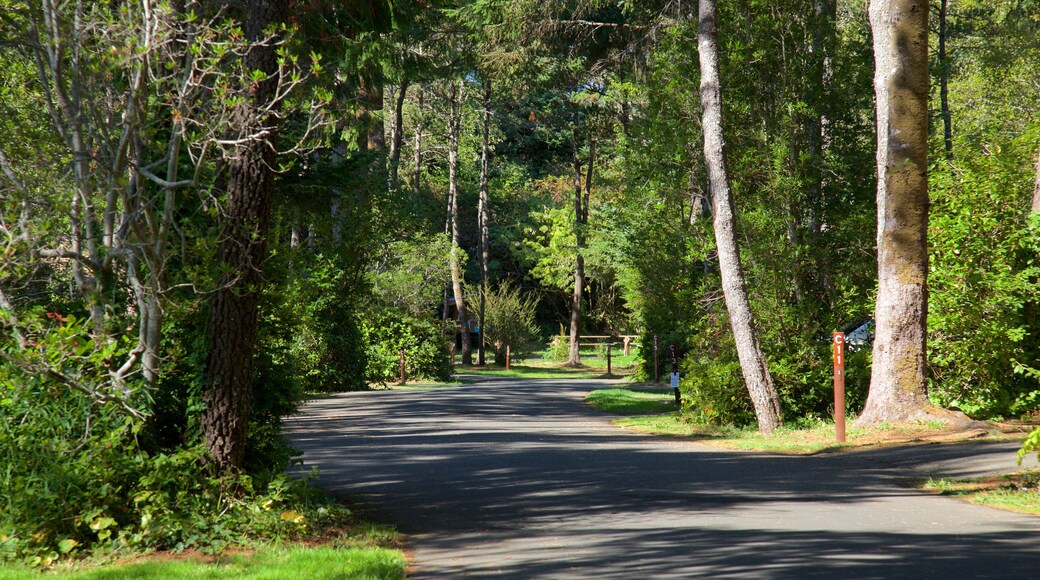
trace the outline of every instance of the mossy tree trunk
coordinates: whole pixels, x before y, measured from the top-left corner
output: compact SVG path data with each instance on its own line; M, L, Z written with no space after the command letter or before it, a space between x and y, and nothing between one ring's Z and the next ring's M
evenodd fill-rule
M878 289L875 315L876 327L871 380L866 405L856 424L867 425L932 417L943 413L929 406L926 392L927 284L928 263L927 236L929 202L927 176L927 137L929 76L928 63L928 2L921 0L872 0L869 9L875 57L875 85L877 109L877 217Z

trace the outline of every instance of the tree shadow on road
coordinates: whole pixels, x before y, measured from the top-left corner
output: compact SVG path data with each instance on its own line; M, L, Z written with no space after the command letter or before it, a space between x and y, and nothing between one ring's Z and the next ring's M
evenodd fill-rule
M450 391L345 395L314 402L291 423L291 441L305 453L305 464L321 466L321 485L337 493L361 494L415 539L422 555L417 573L443 577L501 574L518 578L603 576L628 578L672 576L753 577L982 577L1031 572L1040 561L1036 523L1010 514L978 516L977 508L894 485L922 460L947 461L964 454L1007 453L1007 447L934 446L929 450L875 449L848 454L810 457L718 451L690 442L652 438L615 429L602 416L581 404L582 393L603 383L526 381L469 385Z

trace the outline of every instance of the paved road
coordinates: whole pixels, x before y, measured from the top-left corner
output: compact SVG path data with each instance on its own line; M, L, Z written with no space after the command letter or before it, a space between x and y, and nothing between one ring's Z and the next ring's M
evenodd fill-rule
M903 488L898 483L926 472L965 475L995 469L1014 470L1014 444L973 444L803 457L720 451L696 443L634 434L609 426L609 419L580 403L586 391L606 386L608 381L488 381L451 390L351 393L311 402L290 424L290 437L305 454L305 466L321 466L320 484L333 492L363 497L408 536L416 578L499 577L518 578L837 578L1032 578L1040 576L1040 520L976 506Z

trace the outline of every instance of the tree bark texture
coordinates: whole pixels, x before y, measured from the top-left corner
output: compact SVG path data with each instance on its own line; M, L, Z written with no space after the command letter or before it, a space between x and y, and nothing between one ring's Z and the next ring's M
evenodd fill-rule
M382 70L376 65L370 63L363 68L359 77L358 101L360 106L355 114L361 129L358 135L358 150L381 151L385 149L385 124L380 113L383 109L384 91Z
M875 86L877 109L877 217L878 289L875 315L876 333L873 349L873 368L866 406L856 425L871 425L883 422L911 420L931 415L926 394L927 274L928 270L927 231L928 222L927 135L929 77L927 36L929 4L924 0L872 0L869 9L875 58Z
M481 172L480 177L478 211L478 218L481 285L479 312L480 341L478 345L478 365L485 365L485 343L484 339L485 325L486 296L488 289L489 253L489 165L490 143L491 107L492 88L490 79L485 75L484 82L482 128Z
M1038 150L1038 155L1036 165L1036 177L1034 190L1032 198L1031 211L1034 214L1040 214L1040 150Z
M461 339L462 365L472 365L472 349L467 312L463 290L463 275L459 258L460 250L460 227L458 217L458 151L461 129L462 105L462 92L461 83L452 82L449 97L449 117L448 121L449 137L449 216L451 235L451 249L449 263Z
M423 121L424 92L421 85L417 97L417 111L413 145L413 170L412 181L413 193L418 197L421 192L421 187L422 151L421 147L422 143Z
M229 271L221 277L219 289L211 296L207 331L210 348L206 367L205 409L201 417L201 428L213 462L221 471L242 467L253 389L253 372L252 361L258 325L258 302L262 278L261 273L272 205L274 172L273 119L263 118L259 110L273 98L274 84L269 80L251 85L252 98L239 106L235 114L238 137L261 134L266 136L247 139L235 148L228 162L229 171L225 214L219 250L219 260ZM245 28L248 39L255 42L245 56L247 70L261 70L273 78L277 69L275 46L261 42L269 25L278 21L284 13L284 0L250 0L246 7Z
M390 190L396 192L399 187L400 159L403 140L403 106L407 93L407 89L410 81L404 78L401 82L397 92L394 109L394 122L389 150L389 182Z
M713 220L724 296L743 376L754 407L760 431L769 434L782 423L782 418L778 396L757 338L736 239L734 205L729 185L724 150L720 86L718 66L717 29L714 0L699 0L698 48L701 71L700 95L703 112L704 154L713 206Z
M948 0L940 0L939 18L938 58L939 62L941 113L944 131L944 151L947 159L953 159L952 124L952 119L949 104L949 92L948 88L949 72L949 66L947 60L946 44L948 32L947 20L948 12Z
M570 317L569 340L569 348L567 366L580 366L581 313L582 309L585 278L583 252L585 245L585 228L588 222L589 204L595 160L595 142L590 140L589 157L584 184L582 182L582 165L577 148L577 139L575 139L574 166L574 196L576 253L575 268Z

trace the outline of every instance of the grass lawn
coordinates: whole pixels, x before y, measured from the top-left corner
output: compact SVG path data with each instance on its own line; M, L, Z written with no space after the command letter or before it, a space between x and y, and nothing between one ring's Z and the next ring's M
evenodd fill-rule
M1021 439L1028 430L1023 431L1023 427L996 428L989 431L951 431L938 424L883 425L871 428L853 428L849 418L846 443L836 442L833 422L820 420L808 426L784 426L769 435L760 434L756 429L696 424L672 410L661 414L661 407L674 406L674 399L670 389L605 389L591 392L585 400L593 407L606 412L627 415L612 422L616 425L642 433L686 438L729 449L792 454L807 454L842 450L854 448L958 441L967 439L980 440L1002 440Z
M485 367L468 367L456 366L456 372L465 375L470 375L513 378L546 379L560 378L569 379L581 379L604 378L605 372L586 368L578 368L518 365L511 365L509 370L495 366L489 365Z
M148 578L161 579L195 578L298 579L404 579L407 562L402 552L394 549L371 547L342 549L331 546L260 545L256 547L221 556L207 556L195 553L176 554L162 553L139 557L129 562L99 565L79 563L72 567L62 567L46 573L27 569L0 568L0 580L57 577L79 580L103 580Z
M596 409L613 414L632 415L660 414L664 411L674 411L675 406L674 395L670 388L658 388L650 390L638 390L623 388L603 389L594 391L586 397L586 402Z
M544 352L538 352L522 360L514 360L507 371L504 367L491 364L492 357L488 356L488 365L481 367L464 367L458 364L455 368L458 374L469 374L485 376L538 379L555 378L584 379L597 378L618 378L632 375L636 369L638 360L636 355L624 356L618 352L613 355L611 361L611 374L606 375L607 363L605 358L591 353L583 354L581 360L583 366L578 368L566 367L560 362L544 360Z
M930 479L917 487L938 494L952 497L975 504L1027 514L1040 515L1040 471L1025 471L1017 473L962 480Z

